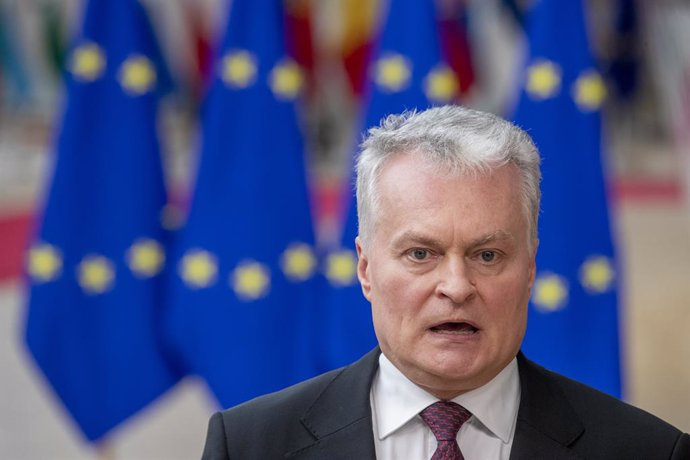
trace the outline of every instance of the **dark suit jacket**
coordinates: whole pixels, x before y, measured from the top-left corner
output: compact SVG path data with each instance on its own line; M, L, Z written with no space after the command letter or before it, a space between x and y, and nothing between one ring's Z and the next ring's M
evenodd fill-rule
M370 386L377 369L379 352L377 348L352 365L322 375L279 392L258 398L221 413L214 414L210 420L203 460L239 459L338 459L355 460L375 458L371 412L369 400ZM518 363L521 386L521 398L516 429L510 459L663 459L690 460L690 437L660 419L586 386L549 371L528 360L520 353Z

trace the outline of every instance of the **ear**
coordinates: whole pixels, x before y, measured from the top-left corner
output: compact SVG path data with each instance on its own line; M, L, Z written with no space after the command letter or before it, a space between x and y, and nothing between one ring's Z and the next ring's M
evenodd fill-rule
M371 291L370 275L368 270L369 266L368 256L363 247L360 237L358 236L355 240L358 259L357 268L357 274L362 290L363 294L367 300L371 301L370 295Z

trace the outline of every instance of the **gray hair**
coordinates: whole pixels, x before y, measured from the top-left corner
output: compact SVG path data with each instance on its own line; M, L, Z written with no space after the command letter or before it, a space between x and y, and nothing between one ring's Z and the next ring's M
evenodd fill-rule
M356 190L359 233L364 245L373 230L373 218L380 200L376 185L386 163L391 157L402 153L415 155L430 165L438 167L452 174L468 174L487 173L502 166L510 164L515 165L520 173L522 201L531 236L536 240L541 195L540 186L541 175L539 154L530 136L520 128L495 115L455 105L430 108L422 112L408 111L398 115L390 115L383 119L379 126L371 128L360 147L361 151L356 164Z

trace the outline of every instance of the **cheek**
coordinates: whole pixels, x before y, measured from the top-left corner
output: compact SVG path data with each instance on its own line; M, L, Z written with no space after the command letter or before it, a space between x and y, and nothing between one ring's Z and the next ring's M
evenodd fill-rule
M501 281L493 280L487 280L485 284L484 294L484 301L494 320L497 324L503 324L505 328L516 328L522 323L526 322L527 312L527 304L529 300L530 293L528 277L511 277Z
M382 270L372 281L372 293L371 297L375 327L383 331L390 330L395 334L404 334L418 322L420 317L419 313L424 307L429 291L424 281L403 272L390 273Z
M396 356L400 348L401 334L401 313L388 304L375 303L372 307L372 317L375 334L379 345L383 351L389 356Z
M385 309L390 308L392 306L399 305L400 300L405 297L403 292L409 280L408 280L404 271L398 268L392 263L379 265L375 270L371 270L372 296L372 304L376 304Z
M399 312L397 311L398 305L397 299L395 295L396 292L394 279L389 278L382 272L378 272L374 271L375 275L371 277L371 288L370 299L372 307L372 314L374 325L377 335L384 334L388 330L398 323Z

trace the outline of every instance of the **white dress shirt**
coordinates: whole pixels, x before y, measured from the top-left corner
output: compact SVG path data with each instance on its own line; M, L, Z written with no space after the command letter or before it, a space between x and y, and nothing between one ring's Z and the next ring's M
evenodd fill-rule
M426 460L431 458L438 445L434 435L418 415L425 408L439 399L414 384L397 369L382 353L379 359L379 369L371 387L370 398L376 456L378 460ZM452 400L469 410L473 415L460 429L457 439L465 460L508 460L513 441L520 398L520 385L516 358L513 359L496 377L482 387L460 395Z

